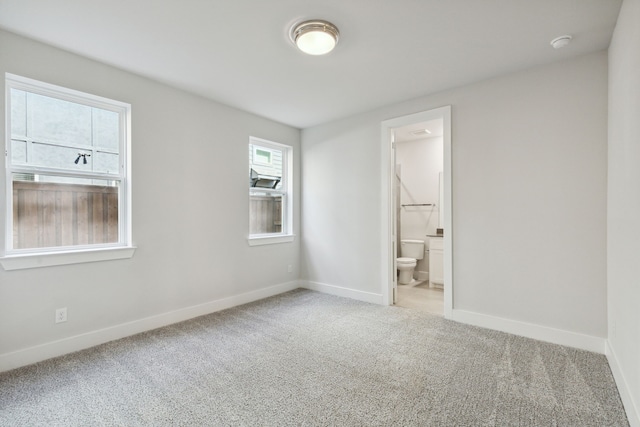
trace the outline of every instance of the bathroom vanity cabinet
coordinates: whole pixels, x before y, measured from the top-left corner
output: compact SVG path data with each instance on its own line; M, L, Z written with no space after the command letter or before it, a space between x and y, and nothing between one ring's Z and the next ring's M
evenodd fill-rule
M444 283L443 254L443 237L439 236L437 237L429 236L429 286L432 287L437 286L442 287Z

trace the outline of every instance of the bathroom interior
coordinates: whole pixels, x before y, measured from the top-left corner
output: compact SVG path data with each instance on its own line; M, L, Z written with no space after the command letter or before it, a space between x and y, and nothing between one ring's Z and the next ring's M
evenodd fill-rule
M443 229L442 225L443 169L444 158L443 145L443 119L438 119L413 124L394 129L396 147L395 194L397 250L398 257L396 261L398 278L396 306L416 309L443 316L444 283L443 275Z

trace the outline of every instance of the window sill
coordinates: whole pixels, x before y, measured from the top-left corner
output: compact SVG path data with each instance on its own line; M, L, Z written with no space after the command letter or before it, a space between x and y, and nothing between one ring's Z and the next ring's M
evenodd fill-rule
M11 255L0 258L0 262L5 270L15 270L74 264L132 258L137 247L128 246L124 247L105 248L63 252L42 253Z
M270 244L286 243L294 241L295 235L293 234L289 234L287 235L257 235L249 236L248 241L249 246L269 245Z

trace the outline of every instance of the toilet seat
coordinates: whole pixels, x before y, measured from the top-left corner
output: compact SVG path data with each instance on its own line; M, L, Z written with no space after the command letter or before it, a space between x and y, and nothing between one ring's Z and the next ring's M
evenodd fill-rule
M401 258L397 258L397 265L405 265L414 264L414 266L417 262L418 261L414 258L400 257Z

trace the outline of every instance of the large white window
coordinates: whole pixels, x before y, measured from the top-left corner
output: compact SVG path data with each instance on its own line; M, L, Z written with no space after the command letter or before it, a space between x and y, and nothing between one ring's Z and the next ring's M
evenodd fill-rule
M6 166L7 200L5 258L38 254L55 254L127 247L131 246L130 213L130 192L128 152L130 105L123 103L17 76L6 74L7 135L6 146Z
M250 245L287 242L293 240L292 227L292 164L291 147L251 136L249 146L249 241Z

